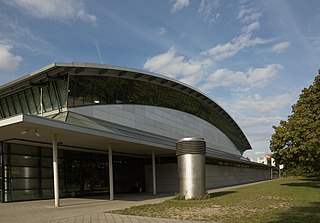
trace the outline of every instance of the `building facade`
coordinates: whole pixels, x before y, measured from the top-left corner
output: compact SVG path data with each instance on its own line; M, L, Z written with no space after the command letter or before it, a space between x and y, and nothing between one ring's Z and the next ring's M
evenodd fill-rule
M206 140L206 175L207 189L262 180L270 178L269 167L249 162L242 157L243 152L251 147L243 132L229 114L214 101L199 91L175 80L149 72L108 65L81 63L59 64L55 63L43 68L0 87L0 106L1 202L7 202L25 200L55 198L58 207L59 197L71 197L107 194L113 199L114 194L140 192L178 192L177 159L175 153L175 142L185 137L200 137Z

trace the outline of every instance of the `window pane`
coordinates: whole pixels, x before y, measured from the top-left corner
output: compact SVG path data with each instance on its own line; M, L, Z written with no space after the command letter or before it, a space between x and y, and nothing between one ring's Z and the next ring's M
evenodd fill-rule
M11 165L14 166L24 166L28 167L33 166L39 166L40 159L41 158L37 157L22 155L11 155Z
M30 200L40 198L39 190L16 190L12 191L12 201L13 201Z
M6 99L9 109L9 113L10 111L11 116L15 115L16 113L13 102L12 98L9 96L10 97L6 97Z
M28 155L38 155L39 153L39 148L37 147L35 147L27 145L15 144L11 144L11 154L15 154Z
M36 103L35 105L35 100L32 94L31 89L29 89L25 91L26 96L28 105L29 105L31 115L32 114L37 114Z
M33 88L32 89L33 94L35 101L36 107L39 114L40 114L40 109L41 111L40 106L40 99L41 101L40 96L41 98L40 93L40 88L36 87L35 87Z
M6 103L5 99L2 99L1 102L1 106L3 110L3 112L5 116L5 117L9 117L10 115L10 113Z
M54 92L54 87L53 82L49 82L49 84L48 88L52 104L54 110L57 109L58 109L58 103L55 91Z
M57 91L62 107L66 107L67 103L67 81L65 80L58 80L57 82L56 80Z
M18 94L14 94L13 97L13 102L17 112L17 114L21 114L22 113L22 109L18 98Z
M18 97L19 97L22 108L22 112L25 114L29 114L30 113L26 99L26 97L24 91L18 93Z
M44 107L46 112L51 111L53 110L50 97L49 95L48 88L46 87L44 88L43 89L43 101Z
M14 178L39 178L39 169L36 167L11 167L11 177ZM20 187L19 189L21 189ZM24 189L23 187L22 189Z

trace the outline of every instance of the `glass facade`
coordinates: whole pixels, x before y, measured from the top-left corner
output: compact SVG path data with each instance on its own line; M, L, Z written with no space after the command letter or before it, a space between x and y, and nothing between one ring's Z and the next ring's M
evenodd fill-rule
M230 139L240 150L244 151L246 149L242 141L239 137L239 134L233 125L225 119L222 112L210 105L197 98L190 95L169 87L143 81L115 77L99 76L73 75L69 75L69 82L68 107L74 107L90 105L105 104L130 104L147 105L170 108L185 112L196 116L205 120L218 128L227 135Z
M42 96L43 112L49 112L55 110L60 110L66 106L67 102L67 81L61 79L59 80L49 81L43 86L36 86L28 88L0 99L0 119L5 118L19 114L32 114L36 115L41 113L40 103L41 99L41 88L42 90Z
M52 159L52 149L25 145L3 143L1 149L1 169L0 173L1 185L1 202L6 202L27 200L46 199L53 198L53 182ZM59 185L61 197L79 197L97 195L108 195L109 191L109 184L108 155L64 150L59 150ZM145 159L139 158L113 155L114 175L114 181L115 193L140 192L144 191L144 169Z

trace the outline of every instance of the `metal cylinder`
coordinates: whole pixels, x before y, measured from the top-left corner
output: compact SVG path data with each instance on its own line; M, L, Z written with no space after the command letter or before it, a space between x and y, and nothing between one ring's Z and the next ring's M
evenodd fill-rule
M203 138L183 138L176 143L176 152L178 159L178 168L179 188L179 192L185 199L198 198L204 196L206 191L205 172L205 161L206 143Z

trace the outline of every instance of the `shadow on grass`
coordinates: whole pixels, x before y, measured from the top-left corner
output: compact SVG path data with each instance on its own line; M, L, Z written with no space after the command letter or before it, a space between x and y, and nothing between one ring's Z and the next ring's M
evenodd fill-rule
M320 179L318 178L302 178L304 179L299 179L299 180L304 182L299 182L282 184L280 185L286 186L303 187L319 188L320 190Z
M209 194L210 198L214 198L227 195L230 194L237 193L237 191L220 191L222 192L217 192L211 193Z
M320 221L320 202L312 202L309 206L301 207L293 207L286 211L287 212L279 213L278 216L278 220L272 221L267 221L270 223L283 223L290 222L299 223L297 222L319 223Z

